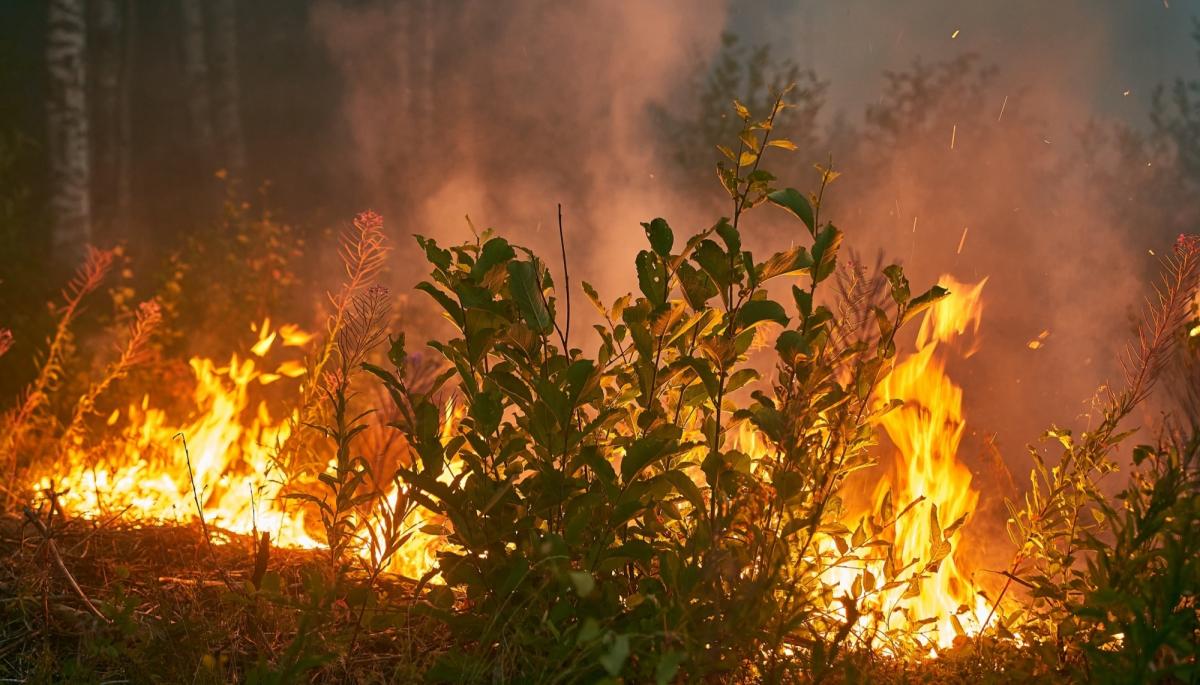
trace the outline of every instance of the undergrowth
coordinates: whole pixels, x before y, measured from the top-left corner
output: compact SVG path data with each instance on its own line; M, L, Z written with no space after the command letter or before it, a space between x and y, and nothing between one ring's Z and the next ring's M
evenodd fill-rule
M938 522L936 503L890 501L853 521L840 491L848 475L872 467L877 420L895 406L874 393L896 357L898 332L949 293L941 287L913 290L899 265L872 274L842 257L843 234L821 211L833 171L820 167L816 193L780 187L762 164L766 150L797 147L773 133L785 99L779 96L762 119L737 104L740 133L717 170L730 214L695 234L680 235L661 217L642 224L647 245L635 257L637 292L606 300L586 282L574 292L564 254L561 285L540 257L488 230L449 247L418 236L431 277L418 286L454 326L455 334L429 343L433 356L412 354L403 333L388 339L393 297L377 283L388 256L380 218L368 212L357 218L342 251L346 282L330 295L326 323L291 402L295 418L288 439L275 447L287 501L306 513L323 551L275 550L266 531L246 539L209 528L196 483L196 527L132 531L126 518L70 518L52 492L31 493L22 476L31 464L54 463L63 447L105 449L99 403L161 344L181 294L149 300L131 312L119 350L70 397L60 397L77 319L113 264L113 253L93 249L56 307L58 325L45 344L34 379L1 417L6 518L0 532L0 676L44 681L225 682L817 682L1012 681L1196 682L1200 569L1200 441L1192 415L1134 449L1128 482L1110 497L1101 482L1117 469L1129 417L1163 374L1195 368L1194 319L1200 240L1181 237L1128 360L1124 389L1113 393L1094 427L1077 436L1056 427L1046 437L1057 458L1036 449L1028 494L1009 506L1014 557L982 630L939 650L928 618L884 597L895 589L914 596L949 555L962 520ZM750 211L776 211L790 223L789 248L759 261L742 244L743 221ZM441 541L436 563L423 578L400 579L386 572L391 561L417 532ZM896 559L890 537L898 520L932 515L929 559ZM597 311L589 320L572 309L580 291ZM268 259L255 267L256 279L288 267ZM832 577L851 570L851 591ZM260 230L283 236L267 216ZM0 355L13 335L0 329Z

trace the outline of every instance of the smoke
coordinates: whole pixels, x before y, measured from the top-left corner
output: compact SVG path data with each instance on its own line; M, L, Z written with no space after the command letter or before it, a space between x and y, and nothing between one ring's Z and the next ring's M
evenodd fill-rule
M625 268L644 239L639 223L687 205L663 182L663 162L656 153L647 107L673 92L716 47L725 22L724 0L621 3L598 0L569 4L534 0L517 3L463 2L450 9L432 1L361 7L323 1L314 8L310 22L345 75L345 119L353 135L360 179L398 234L420 233L455 242L470 237L464 215L479 229L490 227L548 257L558 254L556 203L563 203L572 279L586 278L611 295L629 288ZM425 61L436 59L436 73Z
M1105 383L1121 376L1116 361L1145 288L1151 250L1165 250L1170 238L1139 224L1137 212L1116 213L1093 183L1094 163L1080 132L1144 112L1150 87L1189 50L1156 48L1155 36L1171 25L1176 46L1188 43L1178 10L1166 19L1154 3L1133 10L1122 4L1013 2L972 5L926 0L889 11L859 0L821 6L704 2L556 2L347 4L324 0L311 11L309 24L343 75L343 121L351 135L358 184L404 243L411 232L456 242L470 236L464 215L478 228L493 226L546 257L558 254L555 204L563 203L572 280L589 279L610 297L632 288L631 258L644 239L638 222L665 215L680 233L711 224L716 185L700 193L674 184L649 113L651 104L686 111L696 104L680 100L688 77L711 61L723 30L739 32L747 43L772 42L777 57L789 57L830 82L825 143L782 164L776 175L802 189L815 180L809 165L831 154L844 176L833 185L828 213L846 232L848 244L867 256L877 251L905 264L915 287L932 284L945 271L966 282L988 277L980 352L950 366L954 379L965 386L969 452L980 453L990 432L1015 473L1029 466L1023 448L1051 423L1087 427L1089 401ZM746 225L749 245L778 249L792 240L785 218L768 208L754 213ZM887 81L886 71L922 75L917 80ZM406 286L424 273L415 269L398 274Z

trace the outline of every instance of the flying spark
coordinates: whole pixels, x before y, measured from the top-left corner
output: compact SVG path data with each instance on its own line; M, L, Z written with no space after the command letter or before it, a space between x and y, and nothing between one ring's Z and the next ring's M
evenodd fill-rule
M960 32L961 31L957 29L952 33L951 37L952 39L956 39Z
M952 127L952 134L950 144L950 149L953 150L955 146L956 134L956 123Z
M1002 119L1007 103L1008 99L1008 95L1005 95L1000 112L996 121L1000 121Z
M961 237L956 254L961 254L969 229L969 227L965 227Z

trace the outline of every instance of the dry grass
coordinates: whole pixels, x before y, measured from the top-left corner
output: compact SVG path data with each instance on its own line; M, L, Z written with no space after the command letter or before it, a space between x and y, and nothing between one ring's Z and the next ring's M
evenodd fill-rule
M242 682L258 667L268 683L272 665L282 663L300 635L306 656L322 655L321 664L303 679L307 682L403 682L417 679L434 655L446 648L446 638L437 625L412 608L413 581L389 575L375 582L367 623L350 655L338 651L354 621L352 606L362 591L352 578L335 588L321 575L324 559L317 551L271 549L266 577L258 588L254 584L256 557L250 538L216 533L221 544L207 545L199 526L139 526L117 521L101 523L79 520L51 522L49 540L28 520L0 518L0 677L27 682ZM88 604L94 605L104 618L94 615ZM61 554L62 567L51 557Z

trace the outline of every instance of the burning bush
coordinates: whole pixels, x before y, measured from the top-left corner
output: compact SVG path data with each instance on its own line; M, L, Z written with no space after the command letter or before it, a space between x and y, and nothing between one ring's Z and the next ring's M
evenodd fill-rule
M67 289L38 376L4 416L0 466L16 477L4 500L22 519L3 586L16 600L2 605L7 645L42 653L68 636L92 635L71 668L204 680L260 682L416 679L438 682L759 682L906 680L914 669L930 678L1189 680L1197 670L1198 444L1192 424L1135 449L1133 478L1114 500L1099 483L1114 470L1125 418L1145 399L1183 334L1200 267L1200 240L1181 238L1128 361L1126 387L1111 396L1097 427L1077 437L1058 428L1048 435L1063 452L1053 467L1038 453L1025 501L1008 505L1015 557L993 587L978 583L954 548L980 496L957 455L964 426L960 391L944 372L952 341L979 328L983 286L946 278L918 295L895 264L873 274L842 256L843 233L822 215L823 194L837 173L823 167L815 194L779 187L762 164L766 149L796 147L773 134L782 96L763 120L737 104L741 133L717 171L732 214L684 240L661 217L642 224L648 244L633 263L639 290L610 302L582 283L597 314L585 340L578 333L564 240L561 289L539 256L489 231L453 247L419 237L432 277L419 285L454 326L454 335L430 342L435 361L409 353L402 333L386 344L393 298L375 282L388 254L379 216L359 215L341 253L347 271L320 336L263 321L247 351L223 364L194 357L193 414L176 421L147 397L102 418L99 399L143 359L163 316L154 299L138 307L116 356L61 415L49 410L80 306L111 267L112 254L94 250ZM131 573L126 561L84 559L84 544L118 551L118 524L183 523L171 532L132 531L139 544L166 534L198 569ZM741 221L764 204L790 214L800 243L759 262L742 243ZM885 432L898 454L861 505L852 500L847 478L872 472ZM291 382L283 412L251 400L251 388ZM898 353L898 331L919 321L916 352ZM14 673L47 673L19 658ZM175 644L181 631L198 637L192 649Z

